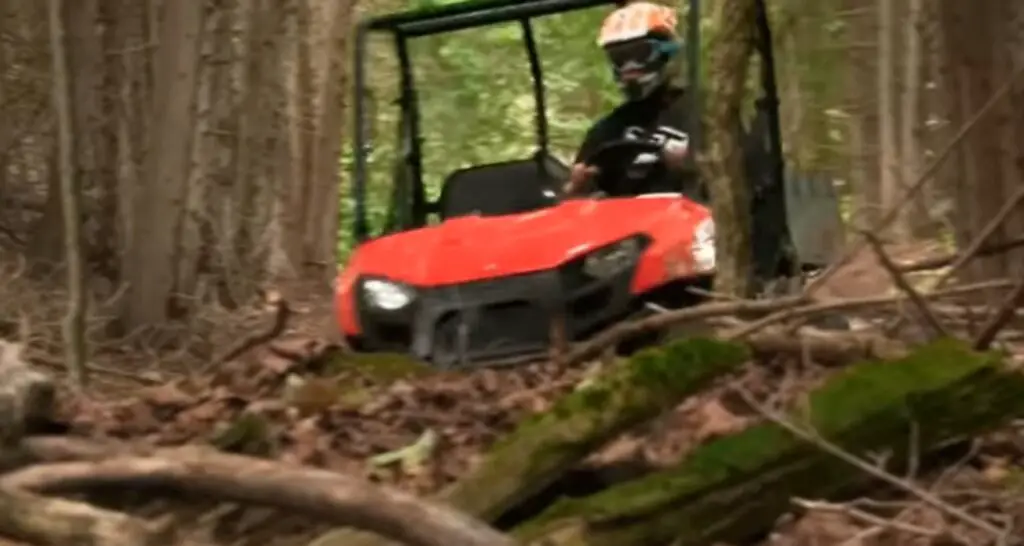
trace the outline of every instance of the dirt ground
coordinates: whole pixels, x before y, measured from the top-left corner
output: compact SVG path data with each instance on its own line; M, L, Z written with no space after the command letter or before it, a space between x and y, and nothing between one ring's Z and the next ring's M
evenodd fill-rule
M419 367L396 363L384 378L369 372L339 349L328 286L273 287L289 303L293 314L285 332L273 341L224 364L211 364L235 341L274 322L274 307L256 298L249 309L234 312L210 311L206 320L223 325L216 334L172 351L129 350L124 343L101 345L92 363L94 382L89 397L66 397L63 412L74 434L90 437L111 437L162 446L212 442L226 449L355 474L422 494L430 494L469 470L489 444L529 414L543 410L591 371L586 366L563 370L548 363L461 373L424 373ZM813 499L795 502L794 509L762 543L767 546L858 546L983 544L984 533L958 518L910 497L867 499L844 505L829 505ZM1024 426L979 441L978 453L942 475L924 477L914 486L931 491L980 517L1024 518L1024 472L1017 466L1024 461ZM668 464L709 439L744 428L759 418L716 388L690 400L656 422L617 441L589 461L592 466L630 460L645 468ZM301 518L224 505L183 504L170 501L203 541L213 539L222 544L301 544L324 526ZM19 278L5 284L0 297L18 292L18 309L3 316L18 316L6 329L28 334L33 361L60 373L59 352L54 350L54 311ZM738 380L755 394L785 402L821 382L832 370L806 362L750 367ZM859 297L893 290L892 281L867 253L839 272L823 291L830 297ZM439 443L425 467L410 475L397 468L370 466L368 458L412 444L428 429L439 435ZM915 245L891 251L895 259L909 261L942 252L936 245ZM327 375L340 379L346 390L340 394L315 378ZM166 509L164 503L143 502L143 513ZM137 495L128 495L111 503L140 505ZM288 376L306 378L299 388Z

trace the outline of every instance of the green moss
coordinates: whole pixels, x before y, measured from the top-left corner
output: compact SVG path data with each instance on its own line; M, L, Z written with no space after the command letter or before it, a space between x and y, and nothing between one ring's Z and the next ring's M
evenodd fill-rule
M405 379L412 379L436 373L435 369L424 363L404 354L392 353L346 353L335 356L324 368L325 374L330 376L339 375L355 372L370 379L375 383L386 384Z
M528 495L549 484L560 475L563 469L579 461L594 449L632 427L654 417L683 400L687 396L708 386L711 381L738 368L749 356L746 348L738 344L709 339L697 338L675 342L663 348L647 350L610 370L593 382L561 398L550 411L529 419L497 443L478 470L455 485L445 496L446 501L483 519L493 519Z
M517 533L526 539L543 534L553 525L579 518L597 527L592 544L641 544L687 535L686 544L737 538L721 534L742 520L746 530L768 527L786 509L791 496L827 497L863 481L864 476L838 459L824 454L776 424L767 423L710 443L696 450L676 467L586 498L559 502ZM944 339L927 346L898 361L864 363L843 371L809 396L802 409L792 414L793 422L810 422L817 433L853 451L884 448L892 452L898 465L905 450L912 422L918 425L919 439L926 446L959 434L976 432L1024 410L1024 376L1003 373L998 355L972 353L965 344Z
M267 456L272 452L271 437L267 420L262 416L248 412L244 412L222 430L211 438L210 444L222 451L255 456Z

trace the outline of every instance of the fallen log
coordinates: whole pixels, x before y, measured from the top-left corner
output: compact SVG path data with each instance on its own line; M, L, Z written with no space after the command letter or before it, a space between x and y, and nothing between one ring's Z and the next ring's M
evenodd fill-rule
M777 423L769 422L703 445L674 467L581 499L563 500L515 531L515 535L528 544L552 546L633 546L670 543L680 546L742 541L769 530L794 497L830 499L868 485L872 478L846 462L827 453ZM854 454L885 452L892 455L886 459L896 467L906 463L909 444L917 438L917 453L926 453L957 439L981 433L1024 413L1024 376L1004 365L998 354L972 352L965 343L944 339L921 348L899 360L864 363L842 371L788 414L790 420Z
M129 515L68 500L47 498L8 487L0 487L0 535L38 543L58 546L88 544L99 546L153 546L170 543L173 533L168 525L152 524ZM45 427L55 414L57 389L53 377L31 366L22 356L22 344L0 340L0 467L7 469L32 461L25 447L24 435Z
M31 366L22 356L23 345L0 339L0 446L7 448L17 446L23 436L39 426L52 419L56 408L56 387L53 377Z
M673 310L636 320L617 324L603 331L586 341L578 343L566 354L559 359L563 365L573 365L598 357L605 351L632 337L652 332L665 331L685 325L705 323L712 319L730 316L767 315L762 318L748 322L728 333L727 339L745 339L767 327L793 319L806 319L831 313L846 312L862 309L883 309L902 304L908 299L904 294L874 296L863 298L845 298L813 300L805 294L765 300L748 300L713 302L687 308ZM979 292L1012 287L1013 283L1007 280L995 280L957 286L921 294L922 299L929 300L957 297Z
M222 454L208 448L188 447L154 451L151 456L117 456L96 461L70 462L35 465L0 477L0 487L46 492L76 492L99 487L162 487L215 499L273 507L329 520L333 523L366 529L413 546L511 546L514 541L474 519L442 505L429 503L405 493L325 470L300 467L242 456Z
M442 494L446 502L485 520L492 521L551 484L592 452L629 429L654 418L707 387L716 379L735 371L750 355L741 345L704 338L693 338L641 353L590 384L561 399L552 409L523 424L493 448L477 469Z
M591 383L562 398L552 409L523 424L493 448L477 469L440 495L440 501L486 521L492 521L553 483L593 451L636 425L654 418L710 385L714 380L738 369L750 357L743 345L703 338L693 338L674 342L661 348L647 350L620 364ZM379 538L343 529L329 532L311 544L318 546L363 546L390 544Z
M48 498L10 488L0 488L0 532L5 536L38 544L61 546L91 545L96 546L159 546L173 544L174 533L169 520L161 523L149 523L123 513L103 509L79 502L56 498Z

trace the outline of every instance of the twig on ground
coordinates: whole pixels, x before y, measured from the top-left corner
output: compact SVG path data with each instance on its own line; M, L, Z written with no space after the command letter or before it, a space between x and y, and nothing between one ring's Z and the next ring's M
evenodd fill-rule
M574 346L559 362L565 365L577 364L599 356L608 348L616 345L622 341L636 335L662 330L708 318L749 313L759 313L772 312L779 309L789 309L805 303L805 299L802 295L771 300L748 300L725 302L713 302L694 307L670 311L634 321L621 323L602 332L590 340Z
M927 537L936 537L942 532L893 519L888 519L871 513L850 504L840 504L823 501L794 498L793 503L807 510L838 513L871 525L878 529L871 529L873 535L885 529L894 529L905 533Z
M892 260L885 251L881 242L875 234L868 232L862 233L878 259L880 264L888 273L899 290L904 293L920 314L922 318L933 331L936 336L948 337L949 333L929 307L927 303L897 268Z
M333 472L241 456L218 453L210 449L192 447L154 451L151 457L118 456L91 462L73 462L36 465L0 477L0 485L44 492L66 492L106 486L136 487L149 486L164 487L226 501L253 504L295 511L306 515L319 516L336 524L370 531L413 546L512 546L514 541L483 523L443 505L429 503L406 493Z
M780 311L756 321L752 322L730 334L730 339L742 339L771 325L796 318L805 318L827 312L838 311L847 311L896 304L906 300L905 294L894 295L876 296L865 298L825 300L800 307L796 306ZM957 286L947 289L920 294L923 299L930 300L939 298L960 296L981 291L1004 288L1012 286L1008 280L995 280Z
M731 389L747 404L763 417L788 431L795 436L811 444L822 451L843 461L870 476L901 490L951 517L991 535L994 540L1001 541L1006 537L1007 531L973 515L962 509L947 502L932 492L882 469L845 450L823 437L815 431L806 429L796 424L779 412L759 403L748 391L734 384Z
M975 340L973 346L977 350L987 350L1002 328L1009 322L1016 312L1024 303L1024 276L1017 283L1010 295L1000 309L994 314L989 319L983 326L980 333Z
M741 340L779 322L797 318L806 318L829 312L854 310L895 304L905 300L907 296L899 294L864 298L824 300L813 302L803 295L790 296L769 300L745 300L726 302L713 302L690 308L675 310L628 322L621 323L606 330L588 341L577 344L558 363L565 366L577 364L599 356L607 349L633 336L663 330L698 321L741 314L772 313L762 319L747 323L725 333L726 339ZM996 280L954 287L921 295L926 300L963 295L983 290L997 289L1012 286L1007 280Z
M275 312L273 321L267 330L249 336L241 340L221 356L214 359L211 365L219 365L236 359L252 349L269 342L280 336L286 329L288 320L291 314L290 308L286 300L278 299L273 302Z

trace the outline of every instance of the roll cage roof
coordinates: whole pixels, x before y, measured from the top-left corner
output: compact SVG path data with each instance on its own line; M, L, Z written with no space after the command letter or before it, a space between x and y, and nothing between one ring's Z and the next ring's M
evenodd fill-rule
M361 242L370 237L366 204L367 158L370 148L366 102L366 57L369 34L386 33L392 35L399 65L399 102L403 135L402 161L411 174L412 225L424 225L427 214L436 211L436 204L427 201L422 175L419 109L407 41L414 38L509 22L519 22L533 82L536 140L539 153L548 152L548 129L543 72L531 23L535 18L605 5L623 5L626 0L468 0L458 3L393 13L364 20L357 26L353 51L354 77L353 197L355 203L353 230L356 241ZM774 64L765 0L756 0L759 32L754 46L762 59L761 106L767 109L770 148L774 157L773 178L781 183L783 170ZM700 105L700 21L702 0L677 0L689 7L685 40L687 44L689 92L696 104ZM698 148L702 143L701 134L691 134L691 140Z

